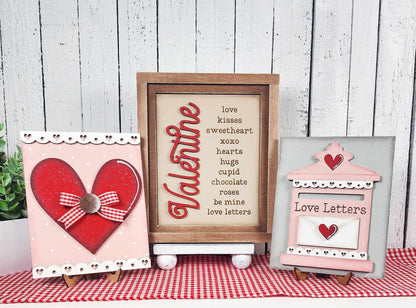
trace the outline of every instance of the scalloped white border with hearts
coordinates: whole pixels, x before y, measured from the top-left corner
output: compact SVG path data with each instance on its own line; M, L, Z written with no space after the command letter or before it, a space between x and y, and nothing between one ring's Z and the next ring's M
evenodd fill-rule
M95 144L131 144L135 145L140 144L140 134L136 133L106 133L64 132L60 132L24 131L20 133L20 138L22 142L27 143L32 143L37 142L43 144L51 142L56 144L63 143L72 144L77 143L86 144L90 143Z
M131 258L127 260L120 259L113 261L94 262L88 263L79 263L74 265L70 264L66 264L61 266L55 265L50 266L46 268L41 266L36 267L32 269L33 278L55 277L59 277L63 275L80 275L97 273L110 272L116 271L120 269L123 270L130 270L146 268L151 268L151 262L149 258L145 258L139 259Z
M337 258L351 259L362 260L367 260L368 258L367 253L363 252L353 251L335 250L313 248L295 247L287 247L287 254L297 255L316 256L320 257Z
M374 185L374 181L343 181L337 180L339 181L333 180L293 180L293 186L298 188L300 187L325 188L339 188L362 189L372 189Z

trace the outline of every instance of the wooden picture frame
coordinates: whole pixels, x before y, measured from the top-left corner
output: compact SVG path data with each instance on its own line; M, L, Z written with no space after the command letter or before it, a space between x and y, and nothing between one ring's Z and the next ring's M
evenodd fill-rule
M271 236L277 162L278 118L278 92L279 76L274 74L216 74L168 73L137 73L138 115L138 130L142 137L144 184L148 207L149 239L151 243L201 243L224 242L270 242ZM178 199L178 186L185 199L194 201L186 204L171 200ZM228 146L219 146L219 142L238 142L235 152ZM180 165L188 177L176 174L169 168L176 168ZM186 178L179 184L166 184L173 178L177 180L179 177ZM214 179L204 175L214 171L218 176ZM231 205L231 200L238 205L233 208L226 208L225 204ZM239 167L234 169L230 167L231 158ZM180 163L178 153L189 154L182 157L184 163ZM184 129L188 135L180 135L179 128ZM228 169L222 171L219 164L225 164ZM219 124L212 128L208 128L214 122ZM242 199L234 198L235 194L240 195ZM173 163L172 157L177 157L177 162ZM238 183L245 186L235 188ZM231 173L239 175L231 178ZM228 198L223 194L234 195ZM258 150L253 151L252 145Z

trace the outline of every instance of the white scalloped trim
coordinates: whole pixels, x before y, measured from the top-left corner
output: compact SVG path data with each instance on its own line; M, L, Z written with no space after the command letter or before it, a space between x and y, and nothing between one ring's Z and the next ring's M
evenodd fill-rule
M306 187L317 188L344 188L365 189L372 189L374 185L374 181L343 181L337 180L339 181L333 180L293 180L293 186L299 188L297 187L301 187L308 188Z
M315 256L333 258L355 259L360 260L367 260L367 253L363 252L351 251L338 250L320 249L316 248L314 249L310 248L296 247L287 247L287 254L298 255Z
M75 265L67 264L61 266L55 265L50 266L46 268L41 266L36 267L32 269L33 278L59 277L63 275L80 275L97 273L108 272L116 271L120 269L125 270L129 270L147 268L151 268L151 262L149 258L136 259L135 257L130 259L126 260L121 259L113 261L93 262L88 264L86 263L79 263Z
M127 144L127 143L135 145L140 144L140 134L136 133L95 133L73 132L41 132L25 131L20 133L20 138L23 143L31 143L36 142L44 144L50 142L56 144L63 143L72 144L77 143L86 144L90 143L95 144Z

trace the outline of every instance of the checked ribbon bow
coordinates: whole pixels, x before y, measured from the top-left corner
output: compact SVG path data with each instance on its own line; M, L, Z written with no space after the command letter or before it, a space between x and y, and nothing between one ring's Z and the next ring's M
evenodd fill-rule
M62 223L63 223L66 229L70 228L70 227L88 213L81 208L81 197L76 195L64 192L61 192L60 197L60 205L72 208L66 213L57 220ZM111 208L115 205L119 203L119 199L117 193L114 191L109 191L97 196L100 202L100 205L98 211L96 211L97 214L106 219L118 222L124 222L124 217L128 211L119 209Z

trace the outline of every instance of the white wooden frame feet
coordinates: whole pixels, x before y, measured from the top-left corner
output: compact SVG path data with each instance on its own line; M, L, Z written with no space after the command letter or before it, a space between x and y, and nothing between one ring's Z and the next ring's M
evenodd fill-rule
M231 260L234 266L239 269L246 269L251 265L252 257L254 253L254 243L205 243L203 244L153 244L153 252L157 257L157 265L162 269L169 270L174 268L177 263L177 255L204 254L223 254L232 255Z

